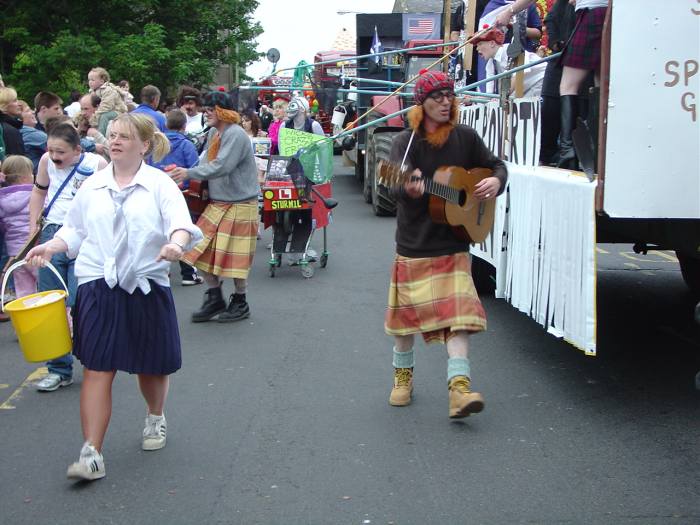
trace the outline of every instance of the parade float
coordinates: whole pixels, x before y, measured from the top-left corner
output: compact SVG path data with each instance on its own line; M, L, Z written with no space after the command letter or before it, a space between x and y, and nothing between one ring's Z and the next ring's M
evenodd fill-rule
M589 355L595 355L598 324L596 297L596 244L601 243L630 243L638 254L656 250L675 250L684 280L693 292L700 295L700 130L697 105L700 81L699 48L686 43L700 41L700 3L696 0L681 0L661 5L652 0L642 0L634 3L611 0L604 27L600 89L591 90L589 119L582 123L575 139L581 171L540 166L541 100L521 97L522 71L538 63L517 66L486 80L506 83L498 96L477 95L460 108L460 122L474 127L494 154L508 162L509 178L507 190L497 199L492 233L471 248L476 286L486 287L543 326L550 333L565 340ZM410 69L411 57L426 48L433 67L442 67L462 48L466 68L471 51L467 41L445 42L443 30L441 43L423 46L401 40L397 26L405 22L406 13L385 15L372 14L371 27L358 15L357 77L355 90L338 89L339 100L351 91L358 96L358 118L330 138L338 142L351 137L349 157L356 159L356 171L376 215L392 214L390 196L374 176L388 156L393 135L405 127L404 116L410 107L412 83L417 72ZM472 94L479 82L457 88L457 94ZM478 30L476 19L465 20L466 35ZM443 13L450 13L450 0L443 1ZM381 38L383 50L374 44ZM378 57L390 57L380 65ZM558 59L555 54L541 61ZM464 16L472 13L469 3Z

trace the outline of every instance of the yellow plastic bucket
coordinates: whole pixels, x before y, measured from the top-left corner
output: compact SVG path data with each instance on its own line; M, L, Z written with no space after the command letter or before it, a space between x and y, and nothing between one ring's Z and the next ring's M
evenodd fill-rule
M27 263L21 260L11 266L7 271L3 279L0 300L3 311L8 313L18 338L20 347L26 360L30 362L42 362L57 358L71 352L72 344L66 309L65 299L68 295L67 286L58 272L49 262L47 266L58 278L65 290L46 291L33 294L14 300L5 305L4 301L6 284L11 272Z

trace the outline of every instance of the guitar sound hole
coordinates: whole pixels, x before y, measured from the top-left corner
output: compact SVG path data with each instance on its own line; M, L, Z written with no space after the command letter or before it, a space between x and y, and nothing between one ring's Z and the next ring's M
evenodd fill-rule
M466 204L467 198L467 194L465 190L461 190L459 193L459 198L458 196L459 202L459 206L462 207Z

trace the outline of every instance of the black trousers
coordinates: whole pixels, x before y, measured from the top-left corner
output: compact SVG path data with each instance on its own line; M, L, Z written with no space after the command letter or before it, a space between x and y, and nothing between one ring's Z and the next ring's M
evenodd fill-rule
M181 276L182 280L192 280L196 274L195 268L182 261L179 261Z

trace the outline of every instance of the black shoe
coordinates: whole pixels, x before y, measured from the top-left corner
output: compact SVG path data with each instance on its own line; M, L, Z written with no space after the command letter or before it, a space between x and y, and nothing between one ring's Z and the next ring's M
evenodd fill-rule
M204 301L200 310L194 312L191 317L192 322L203 322L208 321L217 315L226 310L226 302L224 301L221 289L221 284L217 287L208 289L205 293Z
M220 314L217 321L221 323L238 321L250 317L250 310L248 304L243 297L232 294L230 297L230 301L226 311Z

